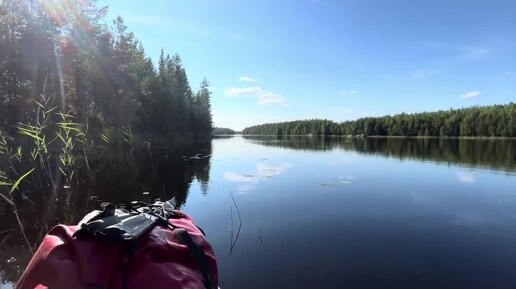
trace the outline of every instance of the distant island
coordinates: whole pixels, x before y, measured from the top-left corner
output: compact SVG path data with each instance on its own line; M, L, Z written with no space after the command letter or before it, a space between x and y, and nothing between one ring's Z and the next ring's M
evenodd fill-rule
M516 137L516 103L511 103L504 105L476 106L468 108L444 110L433 112L414 113L410 114L404 113L379 117L366 117L352 121L336 122L325 119L302 120L258 125L245 128L242 132L243 135L290 135L351 136L355 137L378 136L437 137Z
M237 133L233 130L229 128L225 128L215 127L213 130L213 135L233 135Z

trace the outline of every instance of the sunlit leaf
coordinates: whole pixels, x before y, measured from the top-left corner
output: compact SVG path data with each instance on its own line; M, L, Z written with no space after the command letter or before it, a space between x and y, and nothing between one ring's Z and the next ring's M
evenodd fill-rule
M59 168L61 172L63 175L64 176L66 177L67 175L65 171L60 167L61 168Z
M31 151L31 155L33 160L35 160L37 157L39 153L35 148L32 150Z
M43 138L42 147L44 152L47 153L48 153L48 149L45 141L46 137L44 134Z
M44 109L46 107L44 105L39 102L35 100L33 100L37 105Z
M49 114L50 113L58 108L58 106L55 107L49 110L45 111L45 114Z
M101 137L104 142L108 143L109 141L109 134L108 136L107 132L103 132L102 134L101 132Z
M20 127L18 127L19 133L30 137L34 139L35 140L39 141L43 141L44 140L40 137L39 137L37 132L31 129Z
M57 132L57 136L63 143L67 143L66 142L62 135L60 134L62 133Z
M15 182L11 188L10 193L11 195L13 191L17 189L21 181L24 179L34 171L34 168L33 168L22 176Z
M1 134L1 131L0 133L0 154L6 154L7 152L7 143L5 139Z

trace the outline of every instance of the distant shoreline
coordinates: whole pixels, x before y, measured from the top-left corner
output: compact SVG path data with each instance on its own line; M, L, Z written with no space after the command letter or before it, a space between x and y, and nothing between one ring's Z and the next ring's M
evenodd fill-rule
M354 136L338 135L275 135L253 134L239 134L244 137L247 136L259 136L290 137L317 137L340 138L358 139L375 138L399 138L428 139L492 139L501 140L505 139L510 140L516 140L516 137L498 137L488 136L490 137L484 136L448 136L387 136L377 135L358 137Z

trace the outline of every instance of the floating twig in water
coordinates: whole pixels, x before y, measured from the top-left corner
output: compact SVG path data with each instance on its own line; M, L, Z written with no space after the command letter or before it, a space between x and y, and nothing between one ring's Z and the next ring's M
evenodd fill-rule
M259 228L258 235L261 243L263 244L262 233L262 228L261 223L263 211L263 207L262 207L260 212L259 221Z
M233 227L234 229L233 222L233 218L232 209L233 205L230 205L230 253L231 251L231 246L233 243Z
M335 186L335 184L333 183L321 183L321 186Z
M231 253L238 240L242 225L241 216L238 206L232 194L230 190L230 195L234 205L237 211L238 216L239 220L239 225L234 241L232 237L231 236L232 241L230 247L230 253ZM232 233L233 231L233 224L232 226ZM232 219L232 215L231 213L231 217ZM233 236L233 234L230 235Z

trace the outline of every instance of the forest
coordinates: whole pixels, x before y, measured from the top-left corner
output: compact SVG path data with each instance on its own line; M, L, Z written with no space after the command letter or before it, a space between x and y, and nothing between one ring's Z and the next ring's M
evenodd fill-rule
M213 130L213 134L216 135L234 135L235 133L235 131L229 128L223 128L215 127Z
M241 132L245 135L322 135L355 136L359 135L368 136L411 136L434 137L516 137L516 103L511 103L504 105L478 106L467 108L433 112L415 113L410 114L404 113L379 117L366 117L351 121L346 121L339 123L324 119L317 119L265 124L248 127Z
M192 91L180 57L176 54L171 56L162 52L157 65L148 57L143 46L127 28L122 18L118 17L110 23L105 18L107 7L97 7L94 0L77 1L5 0L0 2L0 133L13 137L17 136L19 124L47 127L62 121L61 113L91 137L109 134L112 139L129 131L141 141L158 142L169 142L179 140L189 140L212 135L212 122L209 83L205 79L197 92Z
M106 18L107 8L97 6L94 0L69 1L19 0L1 0L0 5L0 214L4 220L0 225L0 252L20 252L13 263L3 255L0 265L0 282L4 277L15 282L45 232L58 222L75 223L90 210L98 208L103 201L118 202L145 198L149 201L157 198L168 199L175 197L180 204L185 202L190 184L195 180L199 181L203 194L208 191L212 131L211 96L208 80L201 81L198 91L193 91L180 57L162 52L157 63L153 63L142 45L129 30L120 16L110 22ZM4 276L3 268L15 268L11 276Z

